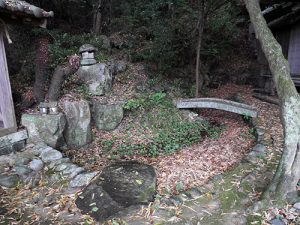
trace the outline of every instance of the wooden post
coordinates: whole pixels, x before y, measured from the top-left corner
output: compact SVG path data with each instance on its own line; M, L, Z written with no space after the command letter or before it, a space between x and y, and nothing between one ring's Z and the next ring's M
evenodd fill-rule
M16 131L17 130L17 126L15 116L14 106L12 98L11 88L9 78L7 63L5 49L3 37L4 35L4 31L2 27L0 27L0 105L2 117L4 125L4 129L0 129L0 136L3 136Z

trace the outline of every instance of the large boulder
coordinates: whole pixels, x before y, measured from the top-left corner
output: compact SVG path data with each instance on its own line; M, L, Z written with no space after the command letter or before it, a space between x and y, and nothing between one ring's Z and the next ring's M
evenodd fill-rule
M66 116L67 124L66 128L64 132L65 139L67 143L68 147L75 148L81 147L91 142L92 141L91 122L91 116L89 104L87 101L81 100L79 101L64 101L62 104L63 110Z
M124 112L123 107L124 103L122 102L110 103L104 103L100 101L93 101L92 116L92 117L97 129L100 130L110 131L113 130L119 125L123 118Z
M122 205L127 207L131 205L138 204L146 204L154 199L154 197L156 190L156 175L155 170L152 166L138 163L136 162L119 162L104 168L98 180L98 185L101 185L106 192L116 201Z
M109 67L105 64L101 63L96 63L98 64L91 65L81 66L77 72L76 72L79 78L84 81L84 82L88 87L90 92L94 95L100 96L103 95L110 90L111 90L112 84L112 73Z
M36 142L36 143L41 141L45 142L49 146L56 148L62 148L66 147L66 145L63 133L66 125L66 119L64 113L60 113L55 115L45 114L23 114L21 120L21 124L26 127L28 132L29 142Z
M153 200L156 190L156 174L154 168L151 166L134 162L119 162L109 166L104 169L99 177L95 181L85 188L81 195L77 198L76 203L79 209L81 209L84 213L88 213L98 221L102 221L122 210L132 205L145 204Z

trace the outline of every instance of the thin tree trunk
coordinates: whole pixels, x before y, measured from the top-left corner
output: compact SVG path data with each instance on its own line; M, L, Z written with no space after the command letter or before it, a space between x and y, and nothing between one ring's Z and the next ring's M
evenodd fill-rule
M93 28L93 32L98 35L101 34L102 28L102 10L103 2L104 1L100 0L99 1L97 8L95 10L94 17Z
M300 99L294 84L290 76L290 70L288 62L283 55L281 47L274 37L267 24L261 12L259 4L257 0L244 0L258 39L269 64L280 101L281 113L281 117L284 130L284 147L281 159L272 182L266 192L264 193L263 198L268 199L276 199L278 204L282 204L285 200L292 201L297 201L296 185L300 177L300 153L299 149L300 109Z
M49 52L48 48L49 44L49 39L46 37L42 37L38 39L36 55L35 66L35 74L34 93L35 97L38 103L44 101L45 97L45 85L47 78L47 77L49 70Z
M80 59L77 55L69 57L69 61L67 64L63 65L58 65L55 70L53 76L51 80L51 83L48 91L48 95L49 101L58 101L59 98L61 94L61 91L63 82L67 76L74 74L78 69L80 65Z
M205 15L204 5L204 1L202 0L200 2L199 16L198 27L197 25L198 33L198 40L197 47L196 66L196 91L195 96L196 98L199 97L199 90L201 90L203 86L204 81L203 77L200 72L200 63L201 65L200 56L202 43L204 26L205 24L205 18L204 13Z

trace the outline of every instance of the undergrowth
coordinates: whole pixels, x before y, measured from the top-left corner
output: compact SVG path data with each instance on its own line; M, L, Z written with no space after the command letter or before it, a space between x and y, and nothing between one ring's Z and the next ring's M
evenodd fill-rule
M183 117L182 113L174 106L171 99L164 93L159 92L148 96L144 96L134 99L129 100L124 107L130 118L137 118L126 131L124 135L120 136L113 136L109 139L103 140L99 140L99 144L101 145L104 152L114 158L114 157L130 155L140 155L152 157L156 157L160 155L171 154L187 146L190 146L201 141L204 137L208 136L217 139L223 128L210 125L208 122L200 120L193 121L189 121Z
M74 34L67 33L57 29L51 30L41 31L40 29L36 29L32 31L36 35L41 33L46 34L51 37L52 40L49 46L49 50L51 63L51 67L54 68L59 64L63 64L67 62L67 57L75 54L79 54L79 48L84 44L90 44L96 47L100 52L97 52L96 57L95 55L97 61L105 61L110 58L102 52L105 49L102 49L103 44L103 40L99 37L90 33Z

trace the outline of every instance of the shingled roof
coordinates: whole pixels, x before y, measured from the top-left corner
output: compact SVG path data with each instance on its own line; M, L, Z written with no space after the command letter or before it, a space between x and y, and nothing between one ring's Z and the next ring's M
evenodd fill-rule
M264 10L263 14L270 28L279 28L288 26L293 24L299 21L300 19L300 5L299 1L294 1L290 1L284 2L272 5Z
M43 21L48 18L54 16L54 15L53 11L48 12L36 6L30 4L24 1L18 0L0 0L0 18L4 19L22 19L29 20L26 22L30 22L32 20L39 21Z

